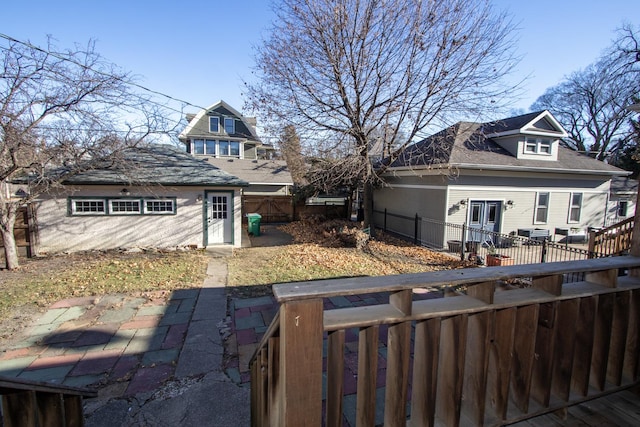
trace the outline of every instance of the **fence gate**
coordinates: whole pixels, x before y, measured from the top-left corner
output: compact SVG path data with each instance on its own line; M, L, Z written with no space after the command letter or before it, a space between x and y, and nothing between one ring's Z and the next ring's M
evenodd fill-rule
M259 213L262 217L261 222L288 222L293 220L293 202L291 196L265 196L245 195L243 198L243 221L246 221L246 214L251 213Z

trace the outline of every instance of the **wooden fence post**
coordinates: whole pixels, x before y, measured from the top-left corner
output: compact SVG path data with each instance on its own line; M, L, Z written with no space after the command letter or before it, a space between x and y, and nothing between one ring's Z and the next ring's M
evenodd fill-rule
M415 214L414 225L414 244L418 245L418 231L419 217L417 213Z
M275 409L280 412L279 425L292 427L303 426L317 426L321 424L322 416L322 369L323 347L323 305L321 299L284 302L281 307L280 330L280 345L281 393Z

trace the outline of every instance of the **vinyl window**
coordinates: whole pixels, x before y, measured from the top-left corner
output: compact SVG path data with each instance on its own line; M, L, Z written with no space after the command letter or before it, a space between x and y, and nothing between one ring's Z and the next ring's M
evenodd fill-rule
M540 224L546 224L548 219L549 203L549 193L545 192L541 192L537 194L535 213L535 223Z
M231 118L225 118L224 120L224 124L225 132L230 135L235 133L235 119Z
M128 215L135 214L141 214L141 209L140 200L132 199L115 199L109 200L109 212L113 214L124 214Z
M72 200L71 205L71 213L75 215L106 215L106 201L98 199L81 199L79 200Z
M209 119L209 131L213 133L218 133L219 131L219 117L210 116Z
M157 200L145 200L145 214L155 214L157 215L162 214L171 214L175 213L175 201L170 199L159 199Z
M580 222L581 211L582 205L582 193L571 193L568 223L576 223Z

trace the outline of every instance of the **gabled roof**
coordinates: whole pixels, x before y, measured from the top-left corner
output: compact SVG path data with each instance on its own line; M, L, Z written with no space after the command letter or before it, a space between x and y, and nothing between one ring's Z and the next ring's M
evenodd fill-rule
M389 165L391 170L416 169L445 169L450 168L471 169L551 172L581 174L627 175L628 172L574 151L559 143L557 161L539 160L524 158L519 159L500 146L495 140L505 136L519 134L551 134L560 139L565 132L549 112L543 111L486 123L460 122L406 148L402 154ZM545 129L541 127L548 125L553 129Z
M191 186L248 186L247 182L185 152L169 145L151 144L126 150L123 155L127 162L108 166L102 169L96 169L78 174L68 179L64 184L89 185L109 184L114 185L162 185Z
M498 138L518 134L542 135L546 136L551 135L561 138L567 137L567 133L559 122L553 116L550 112L545 110L499 120L494 122L484 123L483 127L486 137L491 138Z
M293 185L293 181L285 161L275 160L259 160L228 158L208 158L207 161L218 168L238 177L252 184L287 185Z
M244 138L248 140L259 142L259 139L256 133L254 125L250 119L246 118L239 112L224 101L221 100L204 109L200 110L196 115L188 114L187 117L189 123L179 135L179 139L182 141L186 140L189 136L199 136L193 133L198 134L196 127L199 122L207 116L211 115L232 116L239 120L235 127L235 133L228 136L236 138ZM204 134L200 136L210 136L212 134Z

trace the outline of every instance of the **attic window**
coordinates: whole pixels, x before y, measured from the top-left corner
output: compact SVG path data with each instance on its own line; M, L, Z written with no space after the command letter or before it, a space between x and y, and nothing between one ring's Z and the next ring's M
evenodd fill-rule
M210 116L209 119L209 131L214 133L218 133L219 131L219 117Z
M551 155L551 142L549 139L531 138L526 138L525 143L524 152L530 154L540 154Z
M230 135L235 133L235 120L232 118L225 118L224 120L224 124L225 132Z

